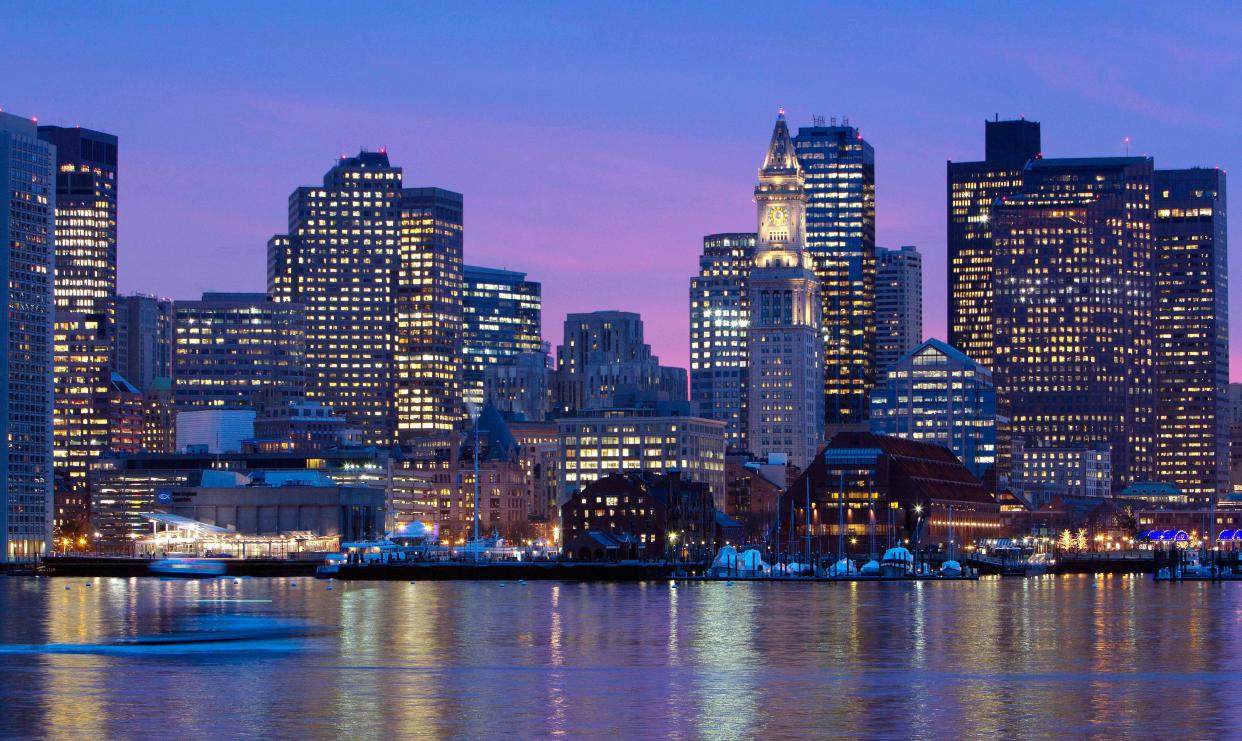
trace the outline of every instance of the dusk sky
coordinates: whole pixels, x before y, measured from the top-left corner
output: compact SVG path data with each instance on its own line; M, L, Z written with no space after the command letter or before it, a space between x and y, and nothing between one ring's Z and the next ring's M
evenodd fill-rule
M1045 156L1121 155L1130 136L1132 153L1154 156L1157 167L1230 166L1242 156L1238 67L1242 59L1242 15L1237 6L1169 3L814 3L563 3L390 3L27 3L6 5L0 29L0 109L51 124L82 125L120 136L120 290L191 299L206 290L265 290L265 241L287 227L287 196L298 185L318 183L339 154L384 146L410 186L438 186L465 193L466 263L522 270L544 285L544 337L556 345L566 312L614 308L642 313L653 348L667 364L688 364L687 288L706 233L755 229L752 188L778 106L786 107L791 126L809 125L812 115L847 117L876 149L878 244L919 246L925 261L925 335L945 337L945 161L982 159L984 118L1024 116L1042 122ZM1235 338L1232 376L1242 378L1241 344ZM1235 313L1242 302L1241 279L1230 291ZM1242 184L1234 184L1229 206L1235 213Z

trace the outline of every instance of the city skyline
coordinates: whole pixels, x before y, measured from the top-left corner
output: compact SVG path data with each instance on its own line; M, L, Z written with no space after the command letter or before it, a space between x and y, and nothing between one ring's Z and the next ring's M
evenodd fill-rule
M688 8L662 12L536 6L515 17L477 6L467 15L435 14L371 31L408 58L367 53L347 66L310 54L310 33L257 41L274 20L239 4L205 29L201 10L177 9L166 16L119 20L90 9L51 9L35 14L17 7L11 31L0 31L0 67L17 64L70 13L93 21L80 27L87 39L46 62L53 77L81 62L95 35L119 33L122 40L105 58L90 58L117 86L46 86L33 79L11 79L0 107L11 113L114 133L122 139L126 188L119 207L120 288L191 300L206 290L263 290L264 241L282 228L284 198L292 187L317 179L339 154L384 146L416 182L434 182L465 194L470 210L465 249L472 263L523 271L544 284L546 324L554 327L569 312L615 309L647 316L654 351L668 363L688 367L684 280L694 274L703 235L753 228L746 187L758 166L752 147L778 106L786 106L792 127L811 125L813 115L847 117L877 149L877 245L916 244L926 257L925 335L946 339L943 162L979 160L983 119L1024 115L1043 124L1044 149L1061 157L1123 154L1127 136L1134 154L1155 156L1157 167L1228 166L1237 155L1226 128L1238 103L1218 95L1220 81L1237 55L1224 46L1242 19L1208 11L1131 13L1126 23L1137 44L1106 24L1123 5L1111 4L1076 10L1076 30L1041 35L1066 20L1057 7L1041 15L1030 9L877 11L871 23L886 32L866 40L833 40L842 72L824 80L789 74L761 55L763 28L780 26L790 42L827 50L827 42L760 12L734 6L709 17ZM359 37L326 8L279 19L307 31L340 26L346 42ZM551 29L547 45L503 32L512 24ZM856 10L804 10L810 21L849 23ZM595 63L575 70L560 63L590 45ZM428 83L415 95L393 86L414 74ZM1157 69L1138 64L1152 48L1168 61ZM683 68L677 83L657 74L663 64ZM931 41L951 31L959 43L945 51ZM369 12L404 20L399 9L376 5ZM1017 42L1028 34L1046 40L1027 49ZM151 52L168 55L168 64L148 65ZM156 259L172 255L179 267L171 271ZM621 287L617 277L644 279Z

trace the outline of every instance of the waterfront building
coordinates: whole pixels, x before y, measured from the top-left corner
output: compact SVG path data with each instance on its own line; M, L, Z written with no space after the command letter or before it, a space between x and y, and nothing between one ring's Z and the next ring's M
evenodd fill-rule
M305 368L307 348L306 315L302 304L269 301L265 294L245 293L203 293L201 301L177 301L174 308L174 339L173 382L174 400L178 409L253 406L259 393L275 390L289 398L300 398L306 394Z
M558 495L559 481L559 443L558 426L555 422L508 421L508 426L517 446L517 452L531 489L531 522L542 526L541 536L550 540L554 534L554 528L559 525L560 512Z
M1153 337L1152 160L1138 157L1035 160L1026 165L1022 193L1000 199L993 211L994 281L994 376L1002 413L1010 419L1012 436L1058 448L1107 442L1112 450L1113 485L1117 490L1136 480L1150 480L1154 472L1155 439Z
M876 266L875 318L876 330L875 359L876 383L882 382L890 367L923 341L922 292L922 258L914 246L902 246L899 251L876 247Z
M1027 445L1022 447L1020 465L1021 475L1020 486L1027 499L1038 506L1059 495L1064 496L1102 498L1112 496L1112 479L1111 450L1107 444L1100 443L1093 445L1078 445L1067 447L1047 447Z
M725 497L725 423L681 414L669 414L659 409L615 409L594 411L593 415L558 419L559 456L558 469L560 480L558 499L563 503L575 492L591 482L610 473L644 471L662 474L674 470L680 471L686 480L705 483L723 508Z
M561 509L563 555L578 561L611 561L627 559L661 559L702 560L717 551L714 540L716 513L710 488L701 482L689 481L677 472L661 475L648 472L612 473L588 484L565 502Z
M173 346L173 301L140 294L117 298L115 341L113 353L115 370L145 393L158 378L171 378Z
M485 536L494 532L511 541L521 542L531 538L534 532L531 522L532 511L543 507L535 504L538 488L522 458L521 447L496 409L488 404L468 431L418 437L402 447L400 457L393 462L394 501L401 503L395 519L400 523L421 522L433 526L444 543L461 544L472 538L474 533L476 451L477 450L479 534Z
M322 185L297 187L289 196L289 233L275 236L268 242L268 294L273 302L301 304L305 307L305 396L330 406L345 416L349 424L362 430L368 444L392 444L396 428L396 347L398 340L395 281L399 267L402 208L402 169L390 165L386 152L361 152L355 157L342 156L324 176Z
M726 440L730 449L746 451L748 333L750 309L747 294L750 273L754 262L757 233L722 233L704 236L698 275L690 280L690 393L695 415L726 422Z
M819 119L812 127L801 127L793 141L800 167L805 195L805 247L811 256L815 273L819 279L823 339L824 407L827 430L865 422L875 373L875 150L847 120L836 126L835 117L829 126Z
M243 442L254 439L256 412L253 408L212 407L195 409L180 409L176 416L176 450L180 452L201 451L212 453L237 453L243 451Z
M53 145L56 153L56 204L55 293L57 310L99 317L99 326L104 336L111 338L115 324L117 265L118 138L114 135L79 127L44 126L38 126L38 137Z
M771 453L787 454L794 464L803 467L813 458L822 438L824 426L824 339L821 333L821 310L820 281L813 269L812 260L806 249L806 201L802 171L782 111L777 120L755 190L759 224L755 262L748 283L750 310L748 345L748 373L747 430L750 452L765 458ZM849 404L835 401L834 417ZM846 353L837 353L836 361L844 362Z
M189 486L200 485L204 472L228 478L218 480L239 482L238 476L250 477L254 472L290 472L283 481L307 480L311 472L322 473L339 486L376 488L386 497L389 478L387 457L373 448L361 448L352 450L303 453L213 453L204 451L172 454L106 454L93 461L90 474L91 508L91 530L101 533L100 543L108 547L129 549L132 539L151 533L151 524L143 516L158 509L160 492L171 492ZM270 483L276 480L268 473L266 480Z
M1155 337L1157 442L1155 479L1176 485L1192 502L1203 507L1225 496L1229 488L1229 441L1231 414L1228 407L1229 363L1226 211L1226 174L1220 169L1198 168L1154 171Z
M400 227L396 297L396 430L402 441L416 436L441 433L457 429L467 414L462 404L463 376L463 195L447 190L429 187L403 189L400 204Z
M34 122L0 111L0 236L0 307L0 377L5 381L0 396L0 437L8 443L0 448L0 479L4 502L0 502L0 562L27 562L46 552L52 539L53 497L53 359L55 205L56 201L55 147L40 139Z
M475 266L464 266L462 312L463 320L463 381L462 396L467 407L480 411L488 400L486 394L486 378L488 369L511 360L521 355L540 354L542 347L541 324L541 287L539 283L526 280L526 273Z
M570 313L564 323L564 341L557 349L557 368L554 382L555 416L573 416L580 413L629 404L635 399L649 399L677 403L687 400L687 375L684 369L662 366L643 338L643 321L637 313L618 311L599 311L587 313Z
M994 205L997 199L1018 193L1022 187L1024 167L1029 160L1039 157L1041 150L1040 124L1034 120L985 121L985 159L977 162L948 162L947 237L949 293L949 344L988 368L993 368L993 263Z
M950 450L940 445L860 432L839 432L783 495L773 536L779 535L780 550L804 553L809 544L812 553L878 558L886 549L900 544L913 552L932 545L945 549L949 542L951 509L953 541L959 548L976 540L998 537L1002 531L1000 506L982 483L972 475Z
M759 465L734 459L733 455L726 462L726 496L724 513L742 524L744 536L752 542L761 542L775 518L778 501L788 483L782 479L779 484L765 478Z
M485 400L496 407L506 420L540 422L546 419L549 413L550 401L549 379L552 373L548 367L548 354L542 349L538 352L523 353L506 358L486 366L483 379Z
M976 478L984 480L997 463L997 441L998 427L1004 428L1006 420L998 420L996 394L991 371L940 340L929 339L905 355L892 366L885 381L872 392L870 426L873 433L940 445L951 450Z

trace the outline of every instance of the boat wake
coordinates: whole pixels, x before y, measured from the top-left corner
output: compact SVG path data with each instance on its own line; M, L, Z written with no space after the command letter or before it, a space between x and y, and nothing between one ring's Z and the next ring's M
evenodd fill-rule
M54 654L133 655L137 656L218 653L287 652L305 650L312 645L310 639L332 633L327 628L306 622L247 616L222 616L194 619L187 624L186 629L138 636L127 636L100 643L0 645L0 654Z

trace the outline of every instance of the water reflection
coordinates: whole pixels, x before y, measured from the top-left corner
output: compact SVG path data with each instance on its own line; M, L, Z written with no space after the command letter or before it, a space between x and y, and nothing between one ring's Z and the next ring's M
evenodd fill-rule
M0 737L274 736L441 737L515 736L846 737L1114 737L1127 735L1213 737L1240 719L1233 705L1241 685L1233 670L1242 584L1154 584L1148 579L1115 576L996 580L948 584L695 584L467 583L325 583L312 580L170 581L143 579L0 579L0 644L83 644L174 629L185 616L263 615L310 621L339 631L288 653L216 652L194 655L67 655L41 651L0 653Z

